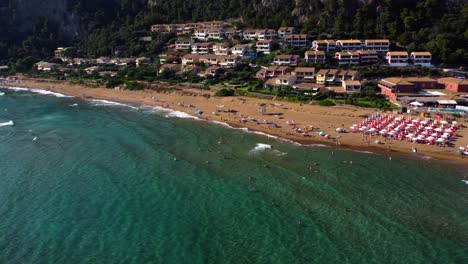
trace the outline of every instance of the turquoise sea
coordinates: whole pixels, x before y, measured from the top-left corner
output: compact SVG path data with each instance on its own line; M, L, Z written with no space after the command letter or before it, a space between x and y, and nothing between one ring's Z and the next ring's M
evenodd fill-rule
M396 156L390 161L386 156L317 146L301 146L223 126L191 119L179 114L148 107L130 107L103 102L20 91L0 90L0 146L0 263L301 263L468 263L468 196L468 169L429 160Z

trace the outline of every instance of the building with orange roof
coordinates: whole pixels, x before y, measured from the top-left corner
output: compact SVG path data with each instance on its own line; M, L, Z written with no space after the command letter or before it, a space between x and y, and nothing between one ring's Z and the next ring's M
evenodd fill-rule
M404 51L388 51L386 55L386 60L390 66L399 67L404 67L408 65L408 52Z
M414 94L418 93L422 89L435 89L439 87L436 80L428 77L415 77L399 78L393 77L391 78L386 78L379 81L378 86L381 90L382 94L383 94L394 100L396 100L398 96L398 93L407 93Z
M412 52L410 56L411 60L412 60L414 65L416 65L428 67L432 66L431 62L432 58L432 54L429 52Z
M350 39L348 40L337 40L336 43L336 48L342 52L356 51L362 49L362 44L360 40Z
M440 78L437 80L439 84L440 84L446 87L444 88L455 92L468 92L468 80L464 79L462 79L451 77L447 77L449 78Z
M366 39L363 44L363 49L365 50L374 51L380 53L385 53L389 51L390 45L390 41L387 39Z
M307 63L320 64L325 64L326 60L326 56L325 51L321 51L309 50L305 52L305 60Z
M336 41L334 40L328 39L326 40L314 40L312 43L312 49L316 51L323 51L327 53L334 53L336 50Z

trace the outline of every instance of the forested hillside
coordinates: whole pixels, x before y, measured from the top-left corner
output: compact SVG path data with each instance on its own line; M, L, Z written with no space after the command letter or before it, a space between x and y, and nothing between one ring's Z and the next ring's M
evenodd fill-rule
M434 56L434 62L444 65L468 65L468 6L465 0L292 0L152 0L148 1L116 0L56 0L44 2L37 0L24 1L16 0L0 0L0 60L4 62L26 57L43 58L49 56L54 48L59 45L78 45L85 55L108 55L117 48L125 55L139 55L145 52L159 52L157 48L145 49L138 44L138 38L149 34L148 29L151 24L160 23L212 20L232 18L241 18L241 27L276 28L283 25L295 26L312 38L388 38L411 50L430 50Z

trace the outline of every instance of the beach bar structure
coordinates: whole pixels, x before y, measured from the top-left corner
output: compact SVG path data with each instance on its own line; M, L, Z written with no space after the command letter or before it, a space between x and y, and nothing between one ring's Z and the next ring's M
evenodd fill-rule
M431 78L425 77L410 77L406 78L386 78L379 81L378 86L381 90L381 93L385 95L391 99L396 100L399 94L403 95L412 94L416 94L422 90L420 89L437 89L439 86L436 80Z

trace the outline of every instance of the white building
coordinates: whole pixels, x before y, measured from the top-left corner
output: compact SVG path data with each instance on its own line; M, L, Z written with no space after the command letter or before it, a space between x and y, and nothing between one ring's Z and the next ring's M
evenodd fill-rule
M344 90L344 91L349 92L357 92L361 91L362 85L361 87L361 82L357 80L347 80L342 82L342 86Z
M336 52L335 54L335 58L338 62L339 65L355 65L359 64L359 59L360 57L358 52Z
M214 44L213 49L214 54L217 55L229 55L231 53L230 50L229 45L226 43L216 43L218 44Z
M366 39L363 44L363 48L364 50L375 51L379 53L385 53L389 51L390 45L390 41L387 39Z
M176 50L189 50L191 47L193 43L194 42L190 39L179 39L175 42L176 48Z
M261 52L264 54L270 54L272 50L273 46L273 41L271 40L260 40L256 42L256 46L257 52Z
M399 67L403 67L408 65L408 52L404 51L388 51L386 55L386 60L390 66Z
M361 49L362 48L362 44L360 40L355 40L352 39L348 40L337 40L336 43L336 48L340 50L341 52L356 51Z
M414 65L418 65L428 67L432 66L431 62L432 58L432 54L429 52L412 52L410 56L412 61Z
M328 39L329 40L314 40L312 44L312 49L316 51L323 51L327 53L335 53L336 49L336 42L337 41Z

